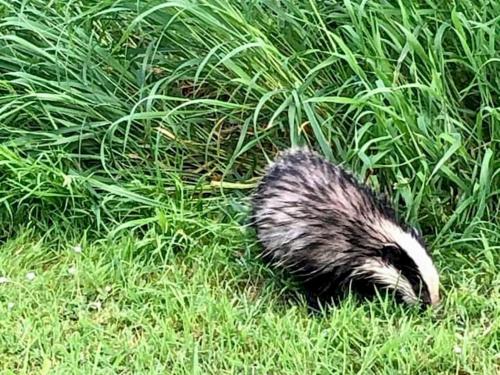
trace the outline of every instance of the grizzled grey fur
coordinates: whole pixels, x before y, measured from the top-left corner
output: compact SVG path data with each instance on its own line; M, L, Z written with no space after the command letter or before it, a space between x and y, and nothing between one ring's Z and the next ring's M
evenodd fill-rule
M428 293L411 258L394 243L386 231L380 230L381 223L392 223L406 232L410 232L423 245L422 240L415 231L396 219L394 212L385 201L380 199L367 187L361 184L350 174L340 167L330 163L315 153L306 149L297 149L283 152L267 170L252 199L252 223L256 230L258 239L263 248L262 257L276 267L287 270L298 278L304 287L310 303L329 302L353 289L363 296L371 296L378 287L384 288L384 283L380 283L357 269L371 259L392 264L405 275L415 289L424 294L423 301L428 303Z

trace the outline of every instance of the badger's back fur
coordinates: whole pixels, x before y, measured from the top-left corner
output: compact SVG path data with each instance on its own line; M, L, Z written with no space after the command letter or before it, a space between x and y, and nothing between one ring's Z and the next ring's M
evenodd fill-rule
M252 221L263 249L263 258L276 266L292 273L303 283L310 301L329 301L333 298L341 296L348 290L354 290L363 295L372 295L377 287L394 291L397 297L408 303L436 304L439 300L439 281L437 272L422 240L413 229L396 219L394 212L385 201L380 199L367 187L357 182L353 176L338 166L332 164L315 153L305 149L296 149L283 152L267 170L252 199Z

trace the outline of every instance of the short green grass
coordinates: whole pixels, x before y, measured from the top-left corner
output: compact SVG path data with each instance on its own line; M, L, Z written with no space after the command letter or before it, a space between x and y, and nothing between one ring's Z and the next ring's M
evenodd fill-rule
M40 373L351 374L494 374L500 372L500 146L500 3L496 1L338 1L98 0L0 0L0 370L4 373ZM281 149L305 143L349 168L376 189L390 194L400 216L422 229L441 274L443 302L439 308L421 313L385 298L361 305L350 297L341 306L310 316L294 283L285 276L263 266L256 257L259 249L246 223L249 196L267 162Z

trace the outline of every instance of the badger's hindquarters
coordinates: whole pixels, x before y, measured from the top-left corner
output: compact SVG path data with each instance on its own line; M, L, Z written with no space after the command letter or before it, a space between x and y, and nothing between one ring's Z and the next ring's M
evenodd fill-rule
M253 197L253 214L252 221L263 249L263 257L275 266L288 270L301 281L310 297L324 301L343 295L348 290L355 290L363 296L372 295L376 287L393 290L398 298L408 303L436 304L439 300L439 281L437 272L421 238L403 223L398 222L392 209L384 202L380 200L366 187L359 184L351 175L312 152L302 149L284 152L268 169Z

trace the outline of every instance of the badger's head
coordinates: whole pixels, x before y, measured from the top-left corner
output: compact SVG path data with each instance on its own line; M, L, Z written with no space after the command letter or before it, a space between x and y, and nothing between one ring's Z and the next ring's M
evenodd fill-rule
M439 286L439 275L428 252L421 238L414 229L406 231L396 224L387 221L381 223L380 227L384 239L381 246L375 251L373 256L365 258L354 271L354 276L359 275L381 287L395 292L397 298L411 305L419 304L424 307L429 305L436 306L440 303Z

